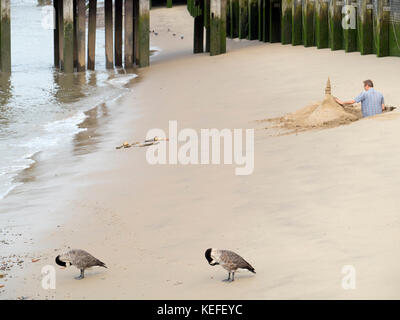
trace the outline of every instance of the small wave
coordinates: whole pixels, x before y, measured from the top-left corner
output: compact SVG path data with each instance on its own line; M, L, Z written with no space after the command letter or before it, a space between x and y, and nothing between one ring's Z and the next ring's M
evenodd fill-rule
M121 87L127 85L129 82L137 77L137 74L131 74L127 75L117 76L113 78L106 81L109 84L114 86Z

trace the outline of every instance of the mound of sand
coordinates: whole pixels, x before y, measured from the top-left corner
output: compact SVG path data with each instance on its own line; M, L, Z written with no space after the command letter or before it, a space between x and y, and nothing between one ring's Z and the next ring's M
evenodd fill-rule
M349 123L357 120L362 117L361 110L354 106L342 106L337 103L331 93L331 88L330 81L329 78L325 91L325 96L324 100L307 106L295 112L286 115L280 118L267 119L277 125L275 127L287 129L291 131L299 131L325 127L333 127Z

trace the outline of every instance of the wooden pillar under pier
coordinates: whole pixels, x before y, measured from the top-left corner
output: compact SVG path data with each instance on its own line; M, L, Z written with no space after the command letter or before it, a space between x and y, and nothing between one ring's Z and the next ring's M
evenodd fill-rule
M105 26L105 44L106 64L106 68L111 70L114 66L114 60L113 56L114 52L113 47L113 1L111 0L104 0L104 4Z
M0 38L0 70L3 72L11 72L11 37L10 14L10 0L0 0L1 10L1 14L0 18L1 24L0 29L1 27Z
M231 38L235 38L238 37L239 33L238 29L239 25L239 0L230 0L230 34Z
M343 28L343 32L344 48L346 52L353 52L357 51L357 7L353 5L353 0L345 0L344 2L346 6L347 10L347 12L342 12L343 15L342 22L347 28ZM353 17L353 13L356 19L353 22L352 19L345 19L345 18L346 13ZM343 21L343 20L347 20L348 21ZM354 25L351 24L353 23Z
M86 10L85 1L78 1L77 16L77 30L76 34L77 38L77 72L85 71L86 67L85 55L86 51Z
M339 50L343 48L343 44L342 11L342 1L336 0L330 0L329 15L329 41L331 50Z
M211 14L210 25L210 55L216 55L221 54L226 52L226 12L227 0L210 0L210 10Z
M206 52L210 52L211 35L210 26L211 13L210 10L210 4L211 0L204 0L204 23L206 30L206 46L205 50Z
M87 65L89 70L94 70L95 68L95 59L96 37L96 26L97 4L97 0L89 0L89 9L88 30L88 44Z
M262 13L263 17L262 22L263 20L262 29L262 33L263 33L262 37L262 41L264 42L268 42L269 40L270 33L269 31L269 27L270 11L269 13L270 7L270 0L262 0L263 4L263 8Z
M60 70L64 70L64 53L63 55L64 49L64 26L63 9L64 11L63 4L63 0L55 0L53 1L58 1L58 28L59 34L58 32L59 38L59 64L58 66Z
M292 42L292 1L294 0L282 0L282 44L291 44Z
M124 65L127 70L133 67L134 59L134 22L133 18L134 8L134 0L125 0L125 24L124 29L125 27L124 48Z
M329 2L326 0L316 0L315 7L315 42L318 49L327 48L329 47L329 23L328 18Z
M63 0L63 11L64 37L63 41L64 45L63 53L64 67L64 73L73 73L74 69L74 24L73 17L74 19L73 10L73 0Z
M376 53L378 57L384 57L389 55L389 33L390 5L389 0L379 0L377 6L377 11L375 16L374 31L376 47Z
M373 21L373 9L372 0L365 0L361 2L361 6L359 9L358 19L359 39L359 50L362 55L371 54L374 52Z
M172 0L167 0L167 5L166 3L167 8L172 8Z
M121 0L115 0L114 26L114 50L115 62L115 66L122 67L122 27L123 11L122 13L123 1Z
M248 38L249 40L253 40L258 39L258 0L248 0L248 25L249 23Z
M73 0L73 31L74 29L73 36L73 51L74 69L77 69L77 63L78 65L77 58L78 60L77 45L77 1L79 0Z
M203 0L199 0L196 4L196 5L200 5L200 9L202 13L198 16L194 18L194 37L193 52L196 53L203 53L204 49L204 2Z
M239 0L239 20L238 35L240 39L244 39L247 38L248 34L248 0Z
M302 0L292 0L292 45L298 45L303 44L303 39L302 34L303 36L302 19Z
M258 0L258 40L262 41L263 35L263 17L264 19L263 10L263 0Z
M133 60L134 64L138 65L139 61L139 35L138 31L139 25L139 1L141 0L133 0Z
M59 2L58 0L54 0L53 3L54 13L54 28L53 33L54 53L54 66L55 68L59 68L59 33L58 14L58 8Z
M139 67L144 67L149 66L150 60L150 41L149 37L150 25L150 5L149 7L150 1L148 0L135 0L139 2L138 19L138 27L137 31L138 41L138 48L137 50L138 54L137 59L137 63Z
M305 47L311 47L315 45L315 0L304 0L303 5L302 25L303 27L303 43Z
M270 24L269 28L270 32L270 40L268 40L272 43L280 42L281 41L282 31L281 27L282 25L281 20L282 16L281 5L281 1L274 0L270 0L270 18L269 22Z

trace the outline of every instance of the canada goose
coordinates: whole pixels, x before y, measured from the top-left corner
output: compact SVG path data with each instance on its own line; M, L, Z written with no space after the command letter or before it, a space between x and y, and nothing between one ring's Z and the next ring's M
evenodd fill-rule
M227 250L221 250L213 248L208 248L205 253L205 256L208 262L211 266L220 265L228 271L228 279L225 281L234 281L234 275L237 269L246 269L253 273L256 273L254 268L246 261L242 257L235 253L231 251ZM231 272L232 274L232 280L231 277Z
M67 252L56 257L55 262L59 265L65 267L73 265L78 268L81 272L80 276L75 279L79 280L84 278L84 270L96 266L107 268L105 264L87 252L83 250L78 249L74 249Z

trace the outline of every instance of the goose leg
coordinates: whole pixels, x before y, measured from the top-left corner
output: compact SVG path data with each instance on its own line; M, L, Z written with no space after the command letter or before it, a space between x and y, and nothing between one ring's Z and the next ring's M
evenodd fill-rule
M231 279L232 283L234 280L234 276L235 272L232 272L232 281Z
M81 273L79 277L75 278L78 280L80 280L84 278L84 269L80 269Z
M230 281L231 277L231 272L228 273L228 278L223 281Z

